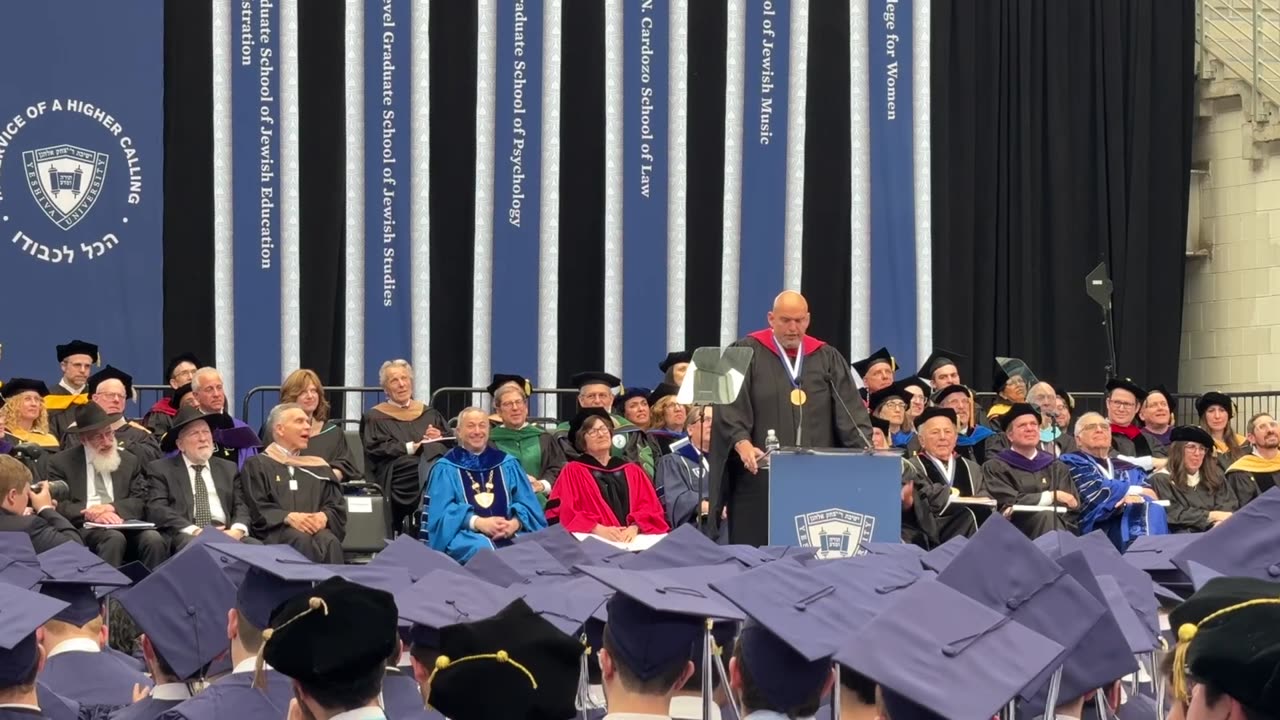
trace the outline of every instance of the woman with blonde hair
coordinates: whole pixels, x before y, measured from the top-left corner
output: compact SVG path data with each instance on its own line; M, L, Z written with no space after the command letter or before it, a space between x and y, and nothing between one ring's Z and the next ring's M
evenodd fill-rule
M27 378L13 378L0 389L0 396L5 401L0 411L4 421L5 437L11 444L28 443L56 452L60 446L56 437L50 433L49 418L43 399L49 392L44 382Z
M331 466L340 482L350 482L363 480L341 426L329 419L330 405L324 394L324 389L317 372L303 368L294 371L285 378L280 390L280 403L296 403L306 412L312 423L311 432L307 447L301 454L323 458ZM260 431L260 438L270 438L269 434Z
M673 443L685 437L685 424L688 417L688 407L677 402L676 394L669 394L669 389L661 387L649 395L650 411L650 422L646 432L647 438L654 449L655 457L669 454Z

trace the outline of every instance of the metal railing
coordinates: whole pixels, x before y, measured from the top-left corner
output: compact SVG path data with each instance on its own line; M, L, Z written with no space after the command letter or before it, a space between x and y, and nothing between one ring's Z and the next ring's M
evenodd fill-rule
M1230 73L1246 81L1253 89L1249 105L1244 109L1255 123L1269 122L1270 114L1267 105L1280 105L1280 0L1199 0L1196 7L1196 37L1200 55L1197 59L1202 76L1210 66L1210 59L1215 60Z
M1249 418L1258 413L1265 413L1275 416L1280 412L1280 391L1260 391L1258 392L1245 392L1225 393L1232 401L1234 406L1232 424L1236 431L1244 435L1244 429ZM1199 417L1195 407L1199 394L1175 394L1173 412L1175 425L1194 425L1199 423ZM1071 414L1073 419L1086 412L1097 412L1106 416L1105 394L1101 392L1070 393L1075 403ZM996 398L995 393L977 393L978 400L984 407L989 408Z

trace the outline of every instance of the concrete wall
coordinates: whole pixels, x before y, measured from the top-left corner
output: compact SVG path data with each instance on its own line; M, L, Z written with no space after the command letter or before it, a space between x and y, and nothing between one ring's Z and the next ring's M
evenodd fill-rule
M1280 388L1280 142L1253 143L1252 125L1246 125L1239 95L1204 101L1201 121L1193 141L1193 165L1209 173L1200 178L1200 248L1209 252L1207 257L1187 258L1179 386L1181 392L1274 390Z

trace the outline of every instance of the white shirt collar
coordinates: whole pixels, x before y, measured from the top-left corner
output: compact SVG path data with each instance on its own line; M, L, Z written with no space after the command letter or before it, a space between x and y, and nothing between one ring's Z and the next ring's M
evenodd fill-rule
M954 455L944 463L930 454L922 452L944 475L950 484L953 481L956 464Z
M255 655L247 658L236 664L232 670L232 674L236 674L255 671L257 656ZM270 665L264 663L264 669L271 669Z
M4 703L0 705L0 709L15 709L30 710L38 712L42 710L36 705L13 703Z
M184 683L167 683L154 686L150 694L153 699L165 701L179 701L188 699L192 697L189 687Z
M1199 471L1196 473L1189 473L1186 478L1186 482L1189 487L1193 488L1197 487L1201 480Z
M387 717L382 708L369 706L348 711L332 716L329 720L379 720Z
M87 384L78 388L72 386L68 384L65 378L64 378L59 381L59 385L63 388L69 391L70 394L75 395L80 395L85 391Z
M678 695L672 697L668 711L671 717L676 720L702 720L702 698L697 696L690 696ZM713 702L710 708L710 714L708 720L721 720L721 709Z
M73 638L63 641L54 647L48 654L50 658L62 653L71 652L89 652L96 653L101 652L101 648L95 640L87 638Z

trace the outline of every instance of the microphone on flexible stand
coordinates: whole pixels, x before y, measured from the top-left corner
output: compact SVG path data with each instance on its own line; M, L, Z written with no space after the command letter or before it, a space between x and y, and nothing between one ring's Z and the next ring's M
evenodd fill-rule
M869 454L875 452L874 445L860 426L843 400L839 393L829 370L825 373L824 378L831 389L833 395L836 399L853 425L860 438L864 443L864 451Z

